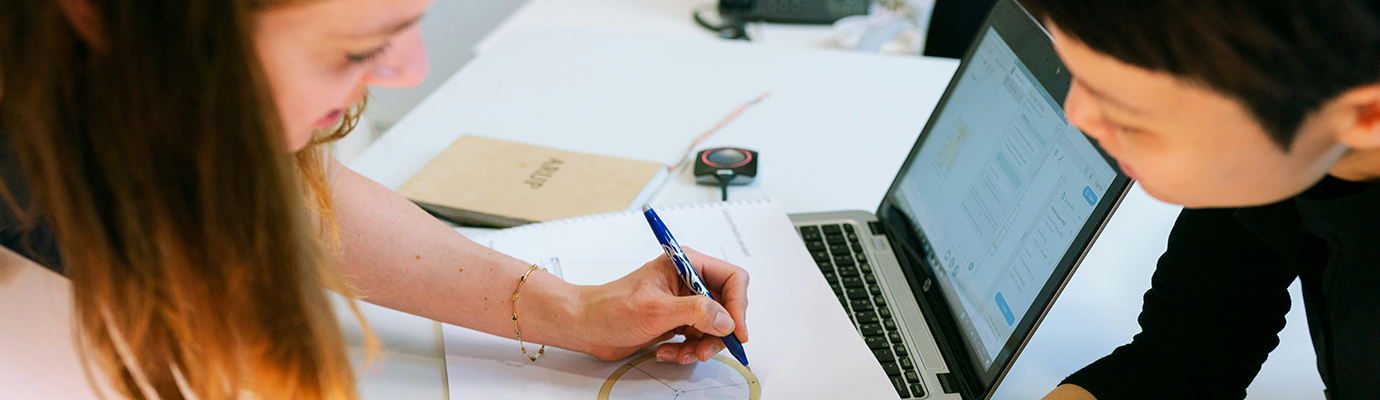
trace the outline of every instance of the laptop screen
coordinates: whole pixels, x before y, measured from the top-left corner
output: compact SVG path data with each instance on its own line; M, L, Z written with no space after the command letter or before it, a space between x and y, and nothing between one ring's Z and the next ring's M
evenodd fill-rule
M994 373L993 361L1007 362L1016 346L1032 330L1030 320L1054 297L1048 283L1063 280L1072 261L1065 260L1072 246L1085 246L1091 240L1086 228L1096 213L1099 221L1110 209L1098 204L1126 181L1090 141L1067 121L1060 105L1065 89L1059 91L1059 101L1049 93L1000 33L988 25L977 39L977 45L930 123L920 145L893 186L889 198L909 222L961 333L966 337L969 356L989 380Z

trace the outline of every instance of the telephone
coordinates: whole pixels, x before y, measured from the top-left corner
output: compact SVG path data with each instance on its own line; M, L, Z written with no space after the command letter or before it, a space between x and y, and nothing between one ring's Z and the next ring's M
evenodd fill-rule
M750 40L746 28L747 23L755 21L802 24L831 24L843 17L868 14L872 0L719 0L716 13L701 13L708 10L697 9L692 16L696 23L705 28L718 33L721 38L727 39Z
M844 17L855 15L863 15L868 13L871 0L719 0L719 10L721 14L738 13L747 21L806 24L831 24Z

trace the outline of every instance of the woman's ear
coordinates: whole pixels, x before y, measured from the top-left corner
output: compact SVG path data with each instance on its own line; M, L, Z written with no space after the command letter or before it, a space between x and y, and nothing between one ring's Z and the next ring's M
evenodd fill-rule
M1336 140L1352 149L1359 150L1375 150L1380 149L1380 83L1353 89L1343 94L1337 101L1342 108L1346 121L1339 121L1344 124Z
M104 39L102 23L91 0L58 0L59 5L64 15L80 38L90 46L98 51L105 51L108 47Z

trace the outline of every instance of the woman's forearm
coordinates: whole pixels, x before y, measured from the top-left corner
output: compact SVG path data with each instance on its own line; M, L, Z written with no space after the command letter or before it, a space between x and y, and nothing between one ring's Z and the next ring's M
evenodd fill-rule
M505 337L513 337L512 296L519 279L530 268L529 264L474 243L428 214L398 194L336 163L333 182L335 214L341 237L339 262L347 279L368 302L433 319ZM568 347L575 346L569 331L579 319L576 312L577 287L541 271L535 271L522 288L518 311L525 341Z

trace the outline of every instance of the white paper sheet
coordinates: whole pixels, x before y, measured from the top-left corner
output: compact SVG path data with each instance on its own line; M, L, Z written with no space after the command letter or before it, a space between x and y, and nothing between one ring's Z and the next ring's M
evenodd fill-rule
M680 244L746 268L751 275L747 323L752 337L744 346L754 375L758 378L763 399L888 399L897 397L883 371L852 326L780 206L771 200L749 200L656 209ZM520 354L516 341L445 324L444 335L450 399L596 399L603 384L629 360L605 362L584 354L551 348L535 363ZM547 266L559 264L562 277L571 283L594 285L615 280L661 254L661 250L640 212L624 212L525 226L474 238L477 242L526 261ZM726 364L714 361L685 366L651 360L626 373L614 384L610 399L748 399L742 375Z

